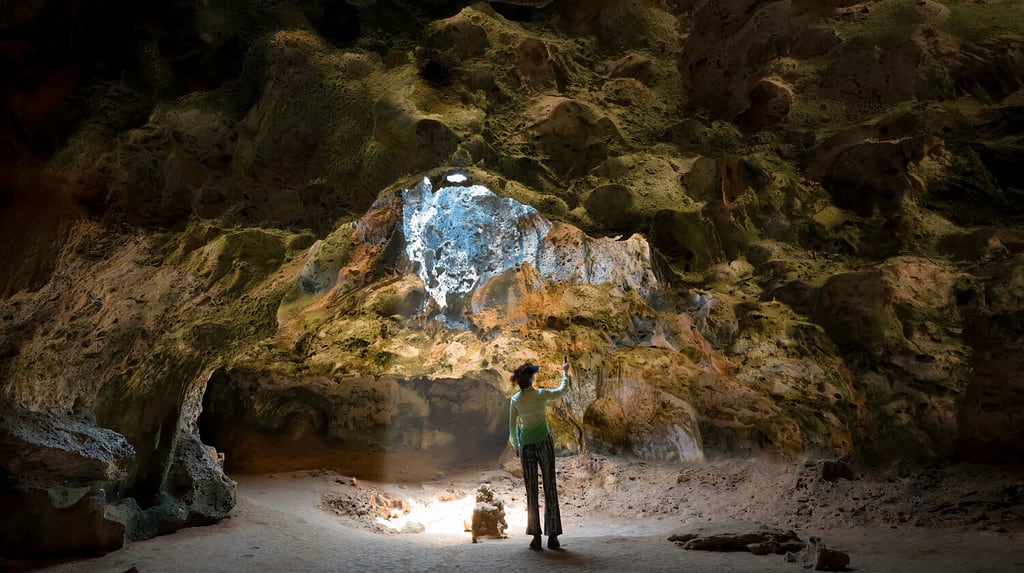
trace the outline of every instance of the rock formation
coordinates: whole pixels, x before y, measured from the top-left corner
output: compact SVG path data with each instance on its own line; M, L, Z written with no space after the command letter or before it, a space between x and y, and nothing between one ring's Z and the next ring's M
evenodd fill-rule
M502 538L507 537L503 534L508 527L505 517L504 502L493 490L489 484L482 484L476 494L476 504L473 510L470 528L473 543L477 543L481 537Z
M556 446L683 462L714 456L765 454L795 460L839 457L857 463L968 458L986 462L1019 460L1023 450L1024 183L1017 169L1024 157L1024 22L1015 2L831 1L377 1L104 3L33 0L0 14L3 114L0 129L0 485L5 522L0 553L34 556L109 550L136 539L221 519L235 503L229 472L331 466L352 475L408 480L499 457L505 446L509 371L526 359L541 363L540 382L552 383L563 355L571 356L577 385L551 412Z

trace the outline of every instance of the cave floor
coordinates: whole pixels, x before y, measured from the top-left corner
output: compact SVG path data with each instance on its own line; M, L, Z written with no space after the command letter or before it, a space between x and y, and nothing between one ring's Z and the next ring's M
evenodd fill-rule
M139 543L100 557L62 563L42 570L58 572L124 572L135 566L142 573L193 571L488 571L500 568L518 571L637 571L794 572L802 569L779 555L688 551L667 540L669 535L708 526L752 530L761 524L795 530L803 541L814 535L851 556L850 570L939 573L1024 571L1024 508L1020 501L1024 477L1018 470L995 471L970 466L857 476L854 480L818 480L813 467L756 460L730 460L682 466L570 455L559 459L559 485L564 531L561 551L529 551L519 479L498 466L437 475L431 480L405 483L363 481L325 470L238 476L238 503L229 518L215 525L188 529ZM474 545L461 520L472 512L472 496L484 481L505 501L509 528L506 539L484 538Z

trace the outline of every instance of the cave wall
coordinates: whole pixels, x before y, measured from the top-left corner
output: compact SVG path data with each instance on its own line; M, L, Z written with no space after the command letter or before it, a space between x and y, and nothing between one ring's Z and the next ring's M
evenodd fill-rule
M381 475L417 476L417 450L457 467L456 449L472 450L465 463L501 455L500 424L509 371L526 358L554 366L571 354L578 387L552 411L557 446L687 462L714 455L843 456L875 464L897 459L1017 460L1024 451L1021 308L1024 128L1024 23L1018 2L729 0L460 2L439 0L109 3L41 0L18 3L0 17L4 113L0 118L0 402L0 497L8 522L77 532L55 546L5 533L3 552L40 555L112 549L132 540L222 518L235 500L222 466L267 470L322 464ZM425 176L439 189L453 170L533 215L539 256L474 270L482 280L439 301L428 270L409 249L418 239L402 213ZM339 406L356 386L384 406L371 414ZM468 443L448 424L464 415L475 441ZM453 387L472 395L472 407L456 408ZM276 448L294 455L256 463ZM357 427L373 438L348 446Z

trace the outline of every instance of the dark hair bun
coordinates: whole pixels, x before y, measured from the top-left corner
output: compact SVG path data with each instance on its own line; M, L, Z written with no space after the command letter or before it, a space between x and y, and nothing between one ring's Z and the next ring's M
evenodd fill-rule
M539 370L539 366L534 365L529 362L526 362L517 368L510 378L511 382L517 382L528 379L530 375L534 374Z

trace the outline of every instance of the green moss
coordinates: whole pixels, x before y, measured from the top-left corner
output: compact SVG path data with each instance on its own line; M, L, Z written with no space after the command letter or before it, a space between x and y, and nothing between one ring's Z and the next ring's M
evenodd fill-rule
M996 36L1008 34L1019 34L1024 28L1024 3L1019 0L1006 0L999 2L970 3L947 0L938 0L950 10L950 17L942 26L944 30L968 42L981 42Z
M565 219L568 214L569 210L568 206L564 200L556 196L550 195L543 195L537 202L531 205L534 207L547 218L555 220Z
M875 353L888 352L903 340L903 328L892 307L880 305L872 308L844 309L833 309L832 315L825 323L830 336L840 347L858 348Z
M888 0L881 2L875 3L865 17L846 24L839 25L838 30L842 36L860 41L879 43L884 44L894 40L905 40L908 36L908 32L924 21L924 16L917 10L916 2L904 0Z
M803 60L786 59L776 72L793 83L795 93L799 94L792 104L787 121L787 130L809 130L815 142L805 141L802 145L806 148L811 148L844 128L867 121L873 116L888 112L897 102L882 103L850 93L837 93L833 75L868 65L876 65L876 53L903 45L924 22L914 3L903 0L889 0L873 4L870 11L851 20L828 20L828 24L842 42L822 57ZM846 89L856 89L856 85L848 84Z
M208 252L207 282L211 285L222 281L228 293L240 293L278 269L285 257L283 233L260 230L244 230L227 234L216 239Z
M729 122L715 121L702 133L701 154L710 157L720 157L739 154L745 149L745 138L735 125Z

